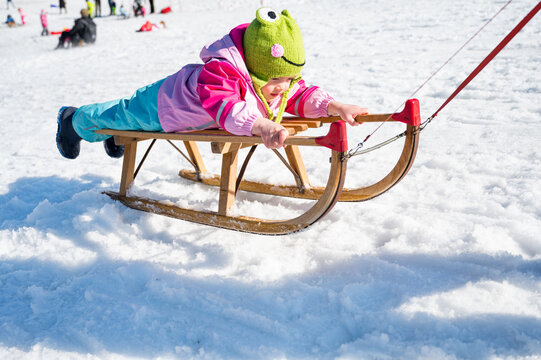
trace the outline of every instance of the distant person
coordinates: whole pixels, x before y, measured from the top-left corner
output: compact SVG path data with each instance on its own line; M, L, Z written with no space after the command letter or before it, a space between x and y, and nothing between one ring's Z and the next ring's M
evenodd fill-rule
M10 4L13 8L16 8L12 0L7 0L6 7L7 5L6 9L9 10L9 8Z
M146 21L141 27L139 30L135 30L138 32L147 32L152 31L153 27L156 27L157 29L157 25L150 22L151 21Z
M89 17L93 17L94 15L95 3L93 1L89 0L87 0L86 3L88 11Z
M149 0L150 8L150 13L154 13L155 12L154 1L155 0Z
M90 44L94 43L96 39L96 25L90 17L87 9L82 9L80 13L81 13L81 18L75 20L73 28L69 30L62 32L60 36L59 42L56 49L63 48L70 45L73 46L79 46L85 43Z
M159 12L162 14L166 14L172 11L170 6L164 8Z
M142 0L134 0L133 9L134 15L135 17L139 16L143 16L144 18L145 13L144 8L142 2Z
M42 25L42 29L41 36L45 36L49 35L48 24L47 13L45 9L42 9L40 15L40 20Z
M9 27L16 27L16 24L14 18L9 14L8 14L5 22L8 26Z
M59 0L59 4L60 14L62 14L62 10L64 10L64 13L67 14L66 3L66 1L64 0Z
M129 15L126 11L122 3L119 9L119 17L121 17L122 19L126 19L130 16Z
M151 21L146 21L141 27L138 31L137 29L136 32L148 32L153 30L153 28L157 28L158 29L162 28L166 28L165 22L163 21L160 22L159 25L149 22Z
M108 0L108 2L110 9L110 16L116 15L116 5L115 1L111 0Z
M101 0L95 0L95 8L94 17L101 17Z
M18 8L18 10L21 20L21 24L24 25L26 24L25 17L26 19L26 14L22 8Z

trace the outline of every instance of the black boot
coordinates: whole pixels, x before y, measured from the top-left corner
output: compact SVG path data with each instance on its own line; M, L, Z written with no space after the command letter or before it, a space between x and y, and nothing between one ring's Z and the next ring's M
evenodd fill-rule
M80 145L81 137L77 134L73 128L72 119L74 112L78 109L75 107L62 107L59 111L57 120L58 126L56 138L57 147L63 157L70 159L74 159L78 157L80 150Z
M108 155L113 158L119 158L123 156L124 152L124 145L116 145L113 137L109 137L104 142L103 141L105 150Z

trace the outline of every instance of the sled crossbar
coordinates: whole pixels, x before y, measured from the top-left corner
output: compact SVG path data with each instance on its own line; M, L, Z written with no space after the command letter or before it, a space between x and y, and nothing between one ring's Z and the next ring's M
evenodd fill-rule
M345 123L333 117L313 119L285 118L281 123L291 135L286 139L284 149L286 157L279 156L294 176L295 186L267 184L244 180L237 175L238 152L243 148L263 143L259 136L237 136L220 129L181 133L150 132L103 129L94 132L114 136L116 144L125 146L119 192L107 191L106 194L132 208L185 220L229 229L262 234L285 234L300 230L312 224L328 213L337 201L364 201L379 195L388 190L403 178L410 168L414 160L418 143L419 111L418 102L409 99L402 113L390 114L362 115L356 118L357 122L399 121L407 124L404 147L396 165L385 177L371 185L356 189L343 189L347 164L347 136ZM195 170L179 170L180 177L219 188L218 210L214 211L199 211L182 208L170 202L167 203L130 194L130 188L134 181L135 175L137 147L138 143L147 140L183 141L190 161ZM229 211L233 205L237 190L273 195L316 200L312 207L302 214L294 218L285 220L269 220L245 216L230 216ZM322 146L330 148L331 152L329 173L326 185L322 187L310 186L309 178L300 151L302 146ZM221 175L208 174L196 142L206 142L211 144L212 152L222 156ZM318 137L298 135L303 131L328 125L330 121L330 127L327 135Z

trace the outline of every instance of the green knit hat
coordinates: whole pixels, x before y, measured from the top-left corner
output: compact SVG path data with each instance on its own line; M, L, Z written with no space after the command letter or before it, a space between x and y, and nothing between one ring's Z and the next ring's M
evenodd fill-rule
M259 87L264 86L271 78L295 76L300 77L301 70L305 63L305 54L301 32L298 26L287 10L283 10L281 14L269 8L262 8L256 11L256 17L247 28L243 38L243 45L246 65L253 81Z

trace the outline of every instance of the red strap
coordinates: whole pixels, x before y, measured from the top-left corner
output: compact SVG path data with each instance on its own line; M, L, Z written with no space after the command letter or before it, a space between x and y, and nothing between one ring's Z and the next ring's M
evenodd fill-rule
M432 116L432 118L436 117L441 110L465 87L466 87L473 78L501 51L514 37L536 14L541 8L541 0L524 18L498 45L476 68L459 86L448 98Z

